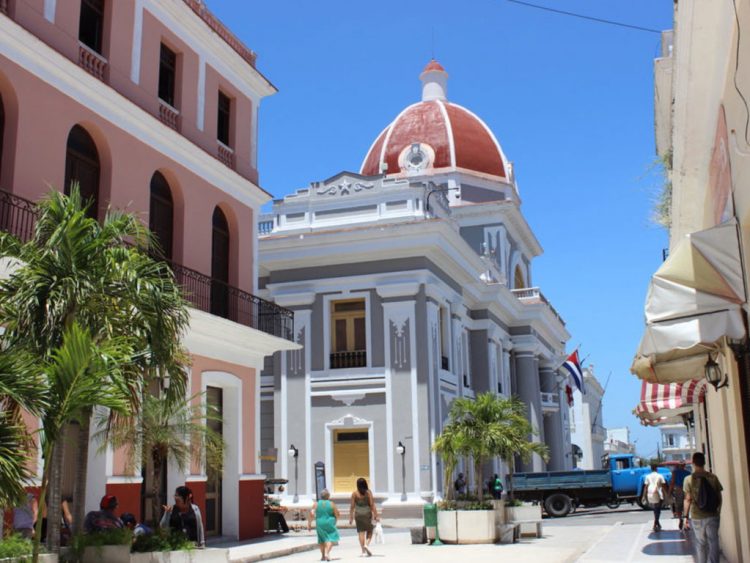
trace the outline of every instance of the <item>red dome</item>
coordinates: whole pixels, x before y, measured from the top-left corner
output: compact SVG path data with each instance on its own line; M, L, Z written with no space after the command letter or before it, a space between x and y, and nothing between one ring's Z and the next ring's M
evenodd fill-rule
M445 72L445 70L441 64L433 58L426 66L423 71L423 72L434 71L440 71Z
M393 174L404 169L404 154L417 144L423 147L427 157L426 168L461 168L507 179L507 168L505 159L499 144L486 124L470 111L460 106L441 99L418 102L406 108L378 137L370 148L362 164L360 173L364 175L377 175L381 173L381 163L387 164L386 173ZM441 70L439 63L431 62L425 70L439 70L433 64Z

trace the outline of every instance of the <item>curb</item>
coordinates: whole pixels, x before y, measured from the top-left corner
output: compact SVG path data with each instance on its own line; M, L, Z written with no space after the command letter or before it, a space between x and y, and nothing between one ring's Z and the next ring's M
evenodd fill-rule
M312 543L310 544L304 544L291 547L249 556L229 559L229 563L252 563L286 556L313 550L318 548L318 543Z

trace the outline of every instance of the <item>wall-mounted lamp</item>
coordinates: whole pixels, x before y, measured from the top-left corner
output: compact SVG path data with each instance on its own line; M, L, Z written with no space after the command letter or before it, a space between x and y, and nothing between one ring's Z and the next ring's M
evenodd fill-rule
M728 387L728 376L722 371L721 367L712 357L710 353L708 355L708 359L704 367L704 372L706 380L717 390L723 387Z

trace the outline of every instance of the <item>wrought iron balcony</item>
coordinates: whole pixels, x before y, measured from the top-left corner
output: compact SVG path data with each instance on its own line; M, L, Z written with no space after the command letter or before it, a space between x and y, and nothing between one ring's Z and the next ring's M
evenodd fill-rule
M168 262L177 282L183 289L185 297L195 308L275 336L293 341L293 312L235 287L174 262ZM9 232L25 242L32 238L37 212L36 205L32 202L0 189L0 230Z
M331 353L329 357L330 363L330 369L362 368L367 366L367 355L366 350L359 350L355 351L348 351Z
M11 233L25 243L32 238L36 217L36 205L25 199L4 191L0 189L0 230Z

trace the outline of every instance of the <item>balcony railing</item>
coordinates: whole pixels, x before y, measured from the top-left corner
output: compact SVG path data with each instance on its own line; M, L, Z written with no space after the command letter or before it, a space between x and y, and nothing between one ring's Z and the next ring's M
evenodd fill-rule
M179 111L167 103L162 100L159 100L159 116L161 121L168 126L176 131L179 131Z
M105 76L108 64L107 60L99 54L92 50L87 46L81 43L79 46L79 65L99 80L105 81Z
M235 167L235 155L234 150L226 145L219 141L218 144L218 157L220 161L233 170Z
M551 311L561 323L564 327L565 322L551 304L542 293L538 287L529 288L515 289L510 291L524 304L531 304L542 303L548 306Z
M182 288L186 298L195 308L275 336L293 341L293 312L237 288L179 264L170 262L176 281ZM0 190L0 230L9 232L25 242L31 239L37 215L37 209L34 203L4 191Z
M25 243L32 238L36 217L36 206L31 202L25 199L4 191L0 190L0 230L10 233L17 237Z
M336 352L330 354L330 369L359 368L367 367L367 355L366 350L360 350L356 351Z

